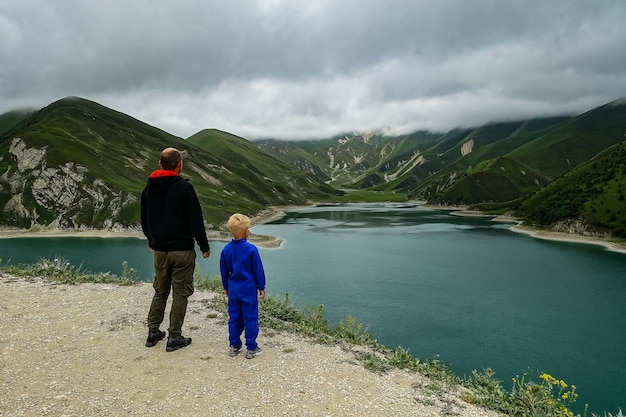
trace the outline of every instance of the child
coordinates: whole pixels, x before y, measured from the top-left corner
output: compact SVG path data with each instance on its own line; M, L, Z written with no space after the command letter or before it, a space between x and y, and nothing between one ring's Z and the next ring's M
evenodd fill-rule
M251 359L261 354L262 350L257 344L256 340L259 330L257 289L261 298L265 298L265 274L258 250L255 246L247 241L250 225L250 219L245 215L237 213L231 216L228 222L228 226L233 238L223 249L220 256L220 272L225 295L228 297L228 309L229 319L228 323L230 348L229 355L234 357L239 353L242 347L241 335L245 328L246 348L247 346L246 358Z

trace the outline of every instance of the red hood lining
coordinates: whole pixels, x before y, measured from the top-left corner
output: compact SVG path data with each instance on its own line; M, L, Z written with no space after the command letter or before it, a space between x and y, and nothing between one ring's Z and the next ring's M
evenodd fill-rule
M175 172L170 170L155 170L150 174L149 178L169 177L173 176L177 176L179 175Z

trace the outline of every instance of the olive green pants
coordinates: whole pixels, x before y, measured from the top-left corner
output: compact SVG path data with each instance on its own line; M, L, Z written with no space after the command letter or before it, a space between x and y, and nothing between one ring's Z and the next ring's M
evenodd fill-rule
M154 263L155 273L153 285L155 291L148 316L148 327L150 331L157 331L163 321L170 290L172 291L172 303L169 320L169 337L181 336L181 330L187 310L188 298L194 291L193 279L196 255L195 250L184 251L154 252Z

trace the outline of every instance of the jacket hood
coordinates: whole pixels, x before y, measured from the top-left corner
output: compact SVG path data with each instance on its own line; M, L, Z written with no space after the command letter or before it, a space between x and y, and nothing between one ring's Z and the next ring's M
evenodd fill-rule
M147 186L150 191L154 193L165 193L172 186L182 180L184 181L184 179L174 172L166 170L156 170L150 174Z
M150 174L149 178L169 177L173 176L177 176L179 175L175 172L170 170L155 170Z

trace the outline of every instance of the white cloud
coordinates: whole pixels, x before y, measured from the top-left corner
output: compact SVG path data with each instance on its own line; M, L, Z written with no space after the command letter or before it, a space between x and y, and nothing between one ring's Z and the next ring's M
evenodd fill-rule
M458 126L474 126L490 121L582 112L626 94L626 55L620 53L626 34L626 4L621 0L578 0L573 2L528 0L425 1L329 0L320 1L242 0L229 2L197 0L176 3L164 0L111 0L99 2L25 0L0 5L0 58L4 64L0 76L0 113L24 106L42 107L65 96L75 95L94 100L184 138L208 127L224 130L247 138L272 137L292 139L325 137L341 132L386 127L399 134L418 129L446 130Z

